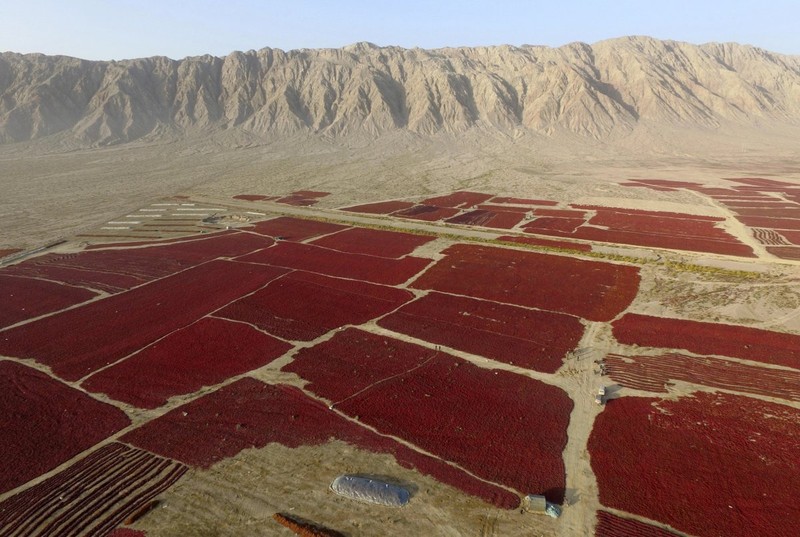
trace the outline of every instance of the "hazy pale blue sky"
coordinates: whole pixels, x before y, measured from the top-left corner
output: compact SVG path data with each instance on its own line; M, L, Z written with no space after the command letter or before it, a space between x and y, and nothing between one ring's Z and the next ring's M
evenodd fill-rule
M272 47L281 49L339 47L359 41L370 41L380 45L432 48L451 46L539 44L557 46L574 41L594 42L612 37L640 35L698 43L714 41L736 41L788 54L800 54L800 0L749 1L725 0L548 0L502 0L492 1L448 0L341 0L335 1L307 0L0 0L0 51L37 52L75 56L90 59L116 59L160 55L176 58L207 53L224 56L232 51Z

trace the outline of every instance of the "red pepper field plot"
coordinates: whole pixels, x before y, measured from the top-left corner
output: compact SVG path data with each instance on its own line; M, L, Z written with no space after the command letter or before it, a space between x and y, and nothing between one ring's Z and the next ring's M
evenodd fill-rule
M800 248L778 247L781 242L776 242L776 231L781 234L788 230L800 230L800 186L784 181L760 178L727 178L733 185L729 188L710 188L694 182L676 182L653 180L636 180L625 185L658 189L679 190L683 189L701 193L726 206L736 217L739 222L753 229L754 238L767 247L769 253L783 259L800 259Z
M638 291L639 275L637 267L600 262L579 260L570 257L490 247L457 244L444 250L446 257L438 262L413 283L413 288L428 289L575 315L594 321L608 321L614 318L630 304Z
M480 208L445 220L446 223L478 226L501 229L511 229L517 225L524 217L524 213L509 211L494 211Z
M563 314L529 309L493 302L432 292L423 297L408 304L378 322L380 326L430 342L440 344L503 362L547 373L553 373L561 366L564 355L576 347L584 331L584 327L578 318Z
M350 254L308 244L283 242L269 249L239 258L241 261L314 272L342 278L347 278L390 285L401 284L424 269L431 261L427 259L408 256L398 260L360 254Z
M449 355L381 336L365 335L356 329L337 335L319 348L302 351L285 370L295 372L310 382L307 389L335 403L335 407L384 433L400 437L487 480L513 488L522 493L547 494L549 501L562 501L564 492L564 468L561 454L566 442L566 429L572 407L570 398L560 389L526 377L503 371L483 369ZM365 342L365 353L351 353L361 342Z
M695 357L674 353L655 356L633 356L609 355L605 357L608 373L613 380L626 387L653 392L666 392L666 386L674 381L682 381L709 387L784 399L788 401L800 402L800 370L776 369L743 364L735 361L706 357Z
M402 210L392 213L392 215L411 219L433 222L452 217L459 213L459 209L427 205L416 205L410 208Z
M490 200L491 203L501 204L522 205L545 206L554 206L558 205L558 202L550 200L508 197L495 197Z
M351 212L370 214L379 214L384 215L399 211L413 207L416 203L396 200L387 201L371 203L354 206L343 208L340 210Z
M287 270L230 261L213 261L122 293L63 312L56 317L41 319L3 332L0 336L0 354L21 358L32 358L40 363L50 366L55 374L67 380L77 380L138 350L175 330L183 327L242 296L258 289L273 279L284 274Z
M800 410L787 406L733 395L698 392L694 396L667 401L645 398L627 397L611 400L596 420L588 445L593 469L598 481L600 501L605 506L625 511L667 524L680 531L699 536L742 535L794 535L800 522L800 511L796 499L800 484L800 437L797 433L800 422Z
M595 537L675 537L679 534L633 519L620 517L607 511L601 510L597 512L597 518L598 522L595 533Z
M280 217L257 223L253 227L253 232L270 237L277 238L286 241L303 241L307 239L340 231L347 228L347 226L325 222L288 217Z
M512 373L479 368L465 361L440 353L416 369L411 363L407 373L383 381L373 388L363 390L336 404L337 408L384 433L400 437L445 460L450 461L484 479L510 487L522 493L546 494L549 501L562 502L564 495L565 479L562 452L566 444L566 429L573 404L565 392L556 387ZM348 373L343 370L340 382L347 383ZM324 397L328 394L315 392Z
M38 371L23 365L9 361L0 361L0 407L2 411L0 434L0 493L8 491L37 477L63 463L128 425L130 421L123 412L112 406L92 399L84 393L63 384ZM5 515L0 511L0 521Z
M313 241L310 244L349 253L372 255L380 257L397 258L410 254L417 248L435 239L436 237L397 232L364 228L350 228Z
M268 238L241 232L228 233L224 232L200 239L175 241L167 243L152 243L146 247L81 251L76 253L44 255L4 269L3 273L50 279L76 285L82 285L99 289L108 292L118 292L198 265L214 259L239 256L271 246L274 242Z
M671 349L684 349L700 355L721 355L800 369L800 336L740 326L657 317L635 314L628 314L613 323L613 334L619 343Z
M91 299L97 294L89 290L42 280L21 277L7 276L0 272L0 318L0 329L21 321L56 311Z
M106 535L138 510L147 505L179 479L189 469L184 465L117 443L112 443L101 448L54 476L0 503L0 534L10 537L20 535Z
M460 208L464 209L471 208L492 198L492 194L463 191L459 191L446 195L431 198L421 201L425 205L432 205L440 207Z
M276 280L260 291L234 302L216 314L221 317L247 322L283 339L307 341L317 338L332 330L348 324L361 324L393 310L414 297L409 291L357 281L334 278L298 271Z
M193 393L206 386L210 386L265 365L290 349L290 345L260 332L250 326L214 318L205 318L170 335L117 364L92 375L81 384L88 391L104 393L115 399L142 408L156 408L165 404L170 396Z
M206 468L245 449L264 446L273 441L289 447L321 444L337 439L369 451L392 454L402 466L417 470L502 508L512 509L519 505L519 497L506 489L480 480L435 458L411 449L386 436L379 435L344 418L321 403L310 398L296 388L284 385L268 385L250 378L244 378L172 411L125 435L123 441L195 467Z

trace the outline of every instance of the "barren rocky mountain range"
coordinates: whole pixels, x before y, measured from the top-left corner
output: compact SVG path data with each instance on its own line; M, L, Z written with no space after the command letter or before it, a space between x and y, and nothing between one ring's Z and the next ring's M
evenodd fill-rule
M513 137L524 135L555 137L563 134L598 140L614 140L642 129L660 125L718 130L732 126L745 129L800 125L800 59L738 44L692 44L641 37L626 37L592 44L574 43L556 48L542 46L462 48L428 50L358 44L339 49L291 50L269 49L233 53L225 57L202 56L175 60L159 57L107 62L34 54L0 53L0 143L14 143L56 135L86 146L101 146L173 136L202 135L226 130L267 137L315 133L337 137L353 134L372 135L401 131L423 135L473 130Z

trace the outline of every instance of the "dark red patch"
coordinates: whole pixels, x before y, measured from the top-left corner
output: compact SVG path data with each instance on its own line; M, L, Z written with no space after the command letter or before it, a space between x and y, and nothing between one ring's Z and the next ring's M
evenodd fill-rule
M263 200L268 197L264 195L242 194L233 196L233 200L234 199L249 201L259 201Z
M33 359L52 368L54 373L67 380L77 380L140 349L173 331L182 327L248 293L254 291L285 272L285 270L227 261L210 262L123 293L5 331L0 336L0 354Z
M411 208L392 213L395 216L425 221L436 221L448 218L458 214L459 210L454 208L446 208L429 205L416 205Z
M481 300L442 294L433 292L407 305L377 322L380 326L430 342L443 345L503 362L547 373L553 373L561 366L563 357L577 345L584 331L583 326L577 318L562 314L528 309Z
M0 328L6 327L21 321L63 309L70 306L86 301L97 295L86 289L68 286L52 282L20 277L8 276L0 272L0 318Z
M22 251L21 249L15 249L11 248L13 249L0 249L0 259Z
M431 260L409 256L398 260L358 254L344 253L307 244L284 242L272 248L239 258L243 261L291 268L341 277L391 285L401 284L418 273L431 263Z
M247 322L284 339L309 341L317 338L333 329L349 324L361 324L395 309L414 297L409 291L356 281L333 278L307 272L294 272L271 283L267 287L233 303L219 312L219 316Z
M258 223L254 225L253 232L286 241L302 241L307 239L340 231L347 228L347 226L311 220L307 220L290 217L279 217L274 219Z
M609 512L600 510L597 513L598 524L595 532L595 537L676 537L679 535L673 532L633 519L620 517Z
M486 210L477 209L477 210L470 211L445 220L448 223L465 225L484 226L493 218L494 213Z
M128 425L130 421L124 413L115 407L95 400L78 390L69 387L34 369L9 361L0 361L0 407L2 411L0 418L0 493L4 493L29 481L56 467Z
M627 397L611 400L596 420L588 444L592 467L598 481L600 501L605 506L626 511L667 524L680 531L699 536L742 535L792 535L800 522L796 498L800 470L800 438L797 434L800 410L783 405L732 395L701 392L673 401Z
M416 203L401 201L384 201L343 208L341 210L360 213L371 214L387 214L413 207Z
M493 197L493 195L488 194L464 191L459 191L447 195L430 198L422 201L422 204L428 205L432 205L440 207L461 208L468 208L484 202Z
M171 396L193 393L204 387L219 383L229 378L252 370L264 365L288 351L291 345L264 334L247 325L211 318L205 318L189 326L177 331L117 364L93 375L83 382L82 386L90 391L104 393L115 399L142 408L156 408L165 404Z
M520 498L504 489L477 479L460 470L405 446L389 438L372 432L330 410L324 405L309 398L296 388L283 385L268 385L249 378L244 378L172 411L125 435L122 440L196 467L207 468L219 461L233 456L245 449L262 447L274 441L289 447L323 444L333 439L338 439L366 450L391 454L405 467L414 468L443 482L479 497L499 507L516 508Z
M800 336L757 329L748 327L650 316L635 314L627 314L613 323L613 334L620 343L672 349L684 349L700 355L720 355L746 359L769 364L781 365L800 369Z
M313 241L311 244L349 253L372 255L381 257L398 258L411 253L418 247L435 239L435 237L418 235L407 233L361 228L351 228Z
M800 247L794 246L787 246L781 247L775 246L773 247L767 247L766 250L773 255L782 259L796 260L800 260Z
M433 290L576 315L590 320L608 321L614 318L630 304L638 290L639 276L637 267L576 259L569 257L499 248L458 244L445 249L446 257L438 262L413 283L413 287Z

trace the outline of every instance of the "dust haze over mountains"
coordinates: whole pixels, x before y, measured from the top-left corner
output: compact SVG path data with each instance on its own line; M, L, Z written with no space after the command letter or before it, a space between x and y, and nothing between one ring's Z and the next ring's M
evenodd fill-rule
M67 57L9 53L0 54L0 142L7 144L51 137L74 147L101 146L231 132L267 139L310 133L336 138L353 135L370 137L400 131L424 136L475 131L497 136L572 137L610 143L647 132L650 140L661 127L702 129L708 136L732 128L779 134L800 125L800 59L738 44L692 44L641 37L626 37L593 44L575 43L556 48L542 46L462 48L430 50L383 47L361 43L340 49L262 50L233 53L225 57L202 56L176 60L158 57L111 62L89 61Z

